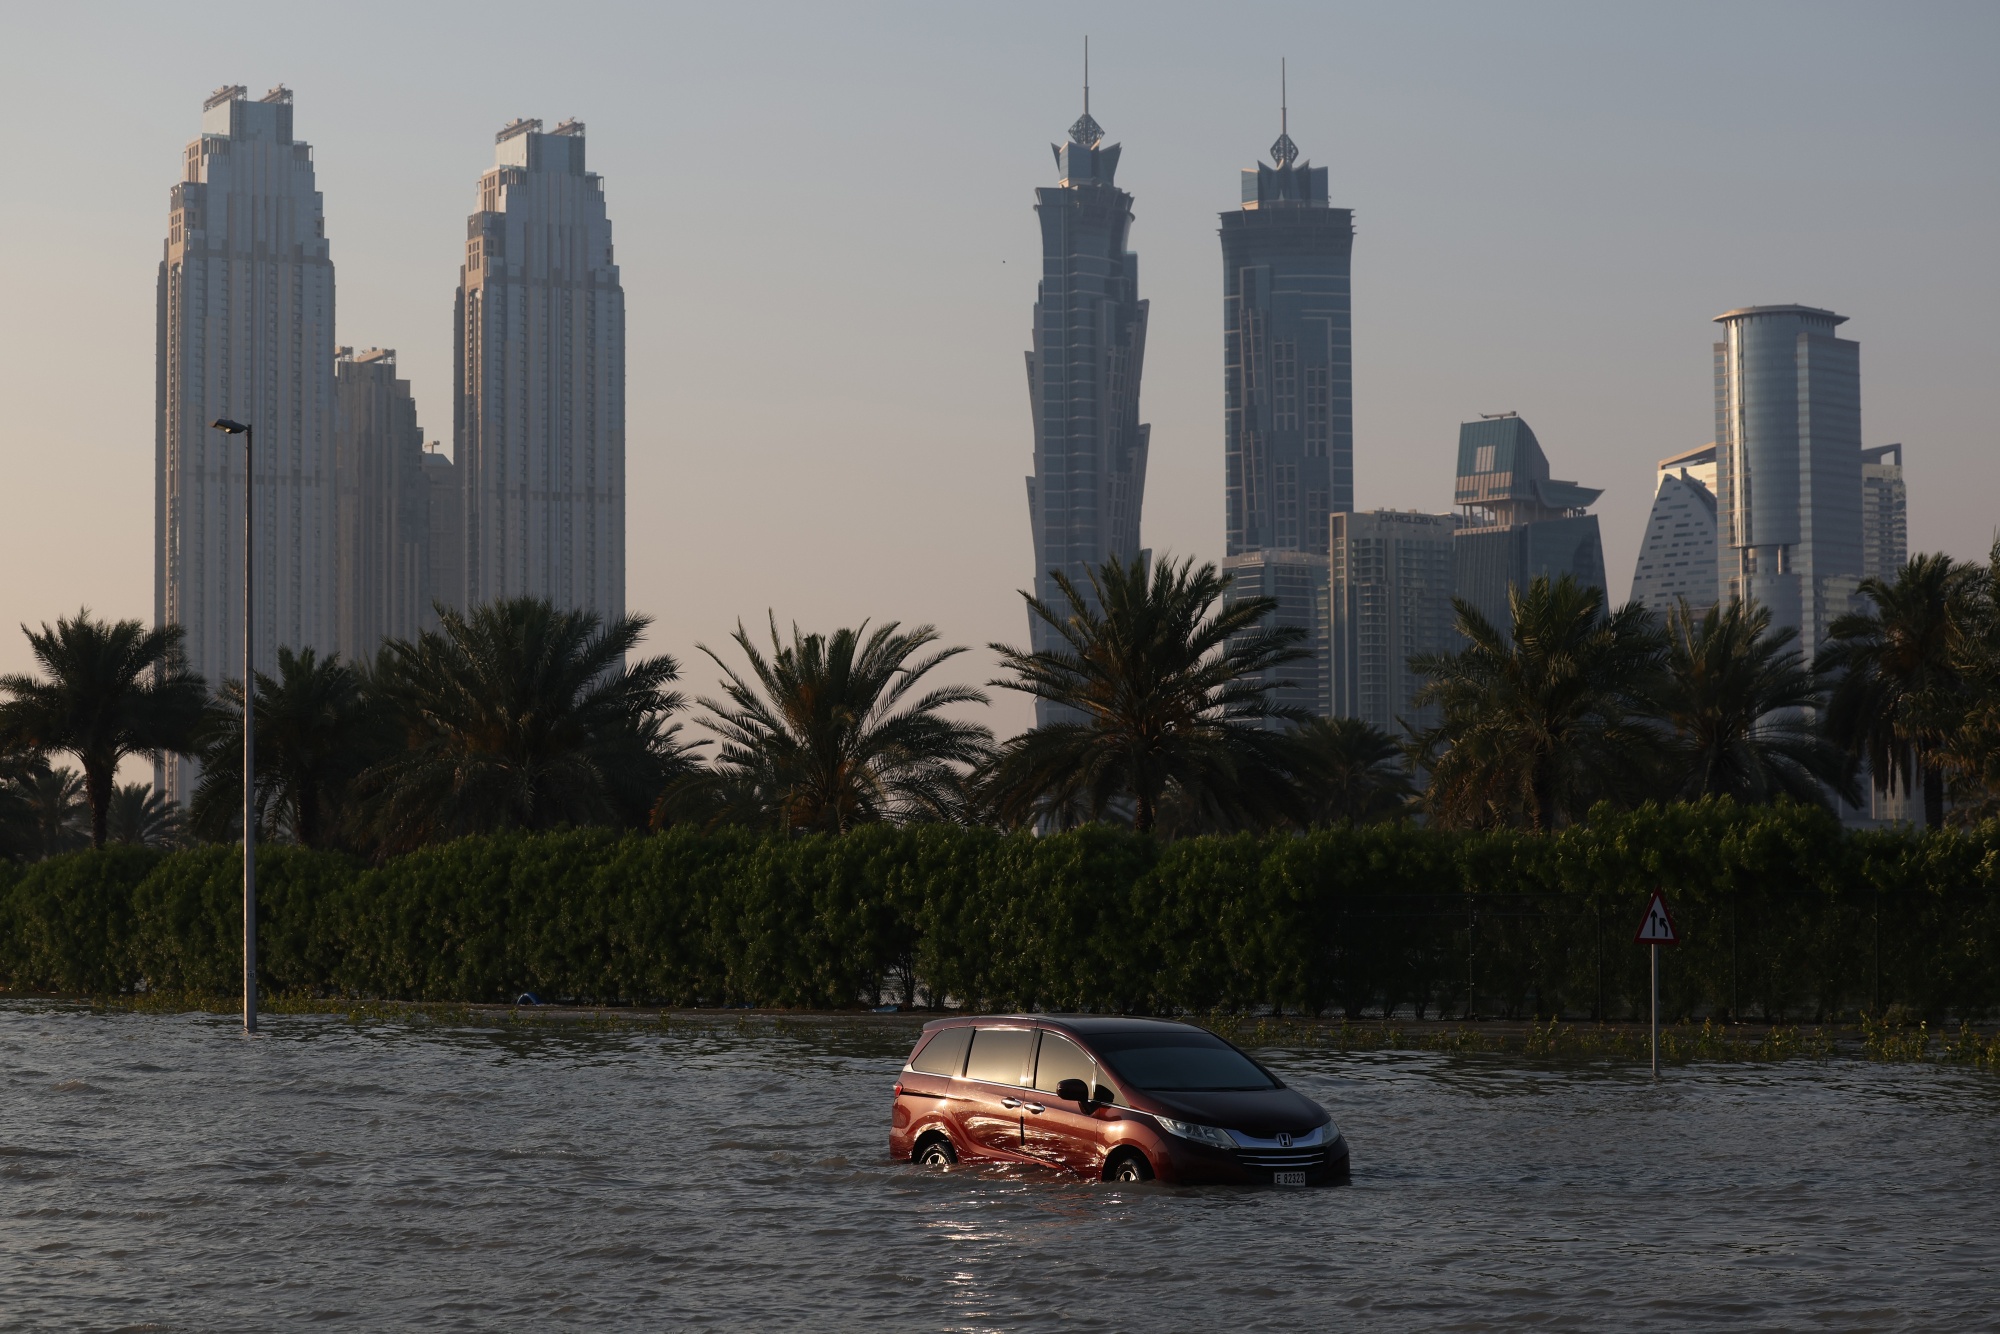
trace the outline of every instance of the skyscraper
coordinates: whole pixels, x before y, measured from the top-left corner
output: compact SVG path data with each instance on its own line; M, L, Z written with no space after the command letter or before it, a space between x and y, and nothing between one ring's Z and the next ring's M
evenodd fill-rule
M1404 721L1417 728L1434 722L1435 709L1415 709L1411 699L1423 680L1409 668L1411 656L1451 650L1459 645L1452 602L1456 585L1454 535L1461 524L1458 515L1386 511L1336 513L1330 518L1328 662L1333 716L1358 718L1398 736Z
M1845 316L1797 304L1741 308L1715 318L1724 327L1723 340L1714 345L1721 598L1740 595L1771 609L1773 624L1799 627L1801 650L1809 657L1818 650L1830 622L1850 609L1862 568L1862 470L1858 343L1835 336Z
M430 584L433 615L437 606L455 610L463 610L465 544L463 540L464 496L459 473L451 456L442 452L434 441L421 458L424 474L429 486Z
M1635 566L1630 598L1663 616L1685 598L1693 611L1703 611L1715 604L1717 595L1717 510L1714 492L1717 450L1713 443L1661 461L1653 506Z
M1862 450L1862 577L1892 582L1908 558L1906 490L1903 474L1902 444L1898 443Z
M540 120L514 120L496 135L495 165L479 179L479 207L469 218L466 256L455 310L457 379L455 468L464 491L464 590L449 600L465 607L527 594L613 618L624 615L625 311L600 176L586 171L584 124L571 119L545 135Z
M1061 146L1052 146L1059 173L1057 185L1036 190L1044 266L1034 307L1033 344L1025 362L1034 426L1034 474L1026 480L1038 598L1059 609L1065 605L1052 574L1062 572L1087 592L1089 569L1115 556L1127 561L1141 560L1140 533L1150 427L1138 421L1148 303L1137 296L1137 256L1126 249L1133 197L1113 184L1122 147L1102 144L1104 132L1089 113L1087 81L1084 110ZM1038 650L1051 647L1052 631L1030 616L1031 645ZM1052 711L1038 700L1037 721L1048 721Z
M1570 575L1583 587L1607 588L1597 517L1586 512L1602 491L1551 478L1550 464L1530 427L1514 413L1505 413L1461 425L1455 498L1465 518L1454 539L1456 595L1478 609L1490 622L1503 630L1510 625L1509 587L1524 588L1537 577Z
M210 429L223 416L254 426L255 656L262 670L274 669L276 646L334 647L334 277L310 146L294 138L293 94L280 85L255 102L235 84L219 90L204 102L200 135L185 148L182 179L171 191L168 231L157 283L155 620L184 627L189 664L215 685L242 672L245 439ZM174 758L157 775L169 793L181 801L191 795L192 765Z
M1220 215L1224 273L1226 554L1273 550L1328 552L1327 515L1353 508L1350 275L1352 212L1329 204L1328 169L1301 162L1289 133L1283 130L1270 149L1274 163L1241 171L1242 207Z
M1281 702L1324 715L1331 705L1326 670L1328 515L1353 508L1350 301L1351 210L1330 207L1327 169L1302 162L1288 132L1288 112L1281 98L1281 133L1270 149L1272 162L1241 171L1241 208L1220 214L1224 277L1226 567L1239 589L1279 600L1271 622L1305 629L1315 689L1304 690L1305 663L1276 670Z
M397 377L394 350L340 348L336 360L336 645L344 658L361 663L371 659L386 637L408 639L432 623L431 486L425 470L422 432L408 381Z
M1331 700L1326 647L1328 620L1326 555L1295 550L1269 550L1224 557L1221 569L1232 581L1225 601L1230 604L1251 597L1267 597L1276 600L1277 606L1260 624L1260 628L1292 627L1305 636L1299 647L1308 655L1270 670L1261 679L1277 687L1267 698L1273 706L1305 711L1316 716L1328 716ZM1282 718L1269 718L1265 725L1276 731L1290 725Z

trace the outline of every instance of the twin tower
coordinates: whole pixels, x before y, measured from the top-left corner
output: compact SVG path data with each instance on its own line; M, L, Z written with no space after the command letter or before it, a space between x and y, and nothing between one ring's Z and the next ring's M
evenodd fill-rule
M239 85L212 94L171 195L168 232L157 284L155 621L183 626L189 663L213 684L242 673L245 503L256 561L255 656L259 671L275 673L279 645L366 661L388 636L407 637L436 623L436 611L529 594L611 618L624 614L624 302L600 177L586 170L583 124L516 120L501 131L469 218L453 318L453 454L427 450L408 382L397 377L393 350L343 347L336 340L334 271L310 146L294 137L292 93L280 86L254 102ZM247 479L244 439L210 429L217 417L252 425L256 456ZM183 800L191 774L171 760L162 780Z
M1277 622L1308 626L1325 589L1331 515L1353 510L1350 263L1353 231L1351 210L1330 207L1327 170L1303 162L1283 126L1267 163L1242 172L1242 207L1220 215L1224 265L1226 562L1239 592L1277 597ZM1036 192L1044 255L1027 368L1034 427L1034 475L1027 480L1038 598L1060 610L1057 572L1087 591L1089 569L1113 557L1138 561L1149 428L1137 420L1148 306L1137 294L1137 257L1126 248L1133 197L1113 184L1120 153L1090 114L1086 87L1084 112L1055 151L1059 182ZM1050 628L1031 616L1034 648L1056 648ZM1300 664L1302 678L1316 677L1320 667ZM1318 694L1317 681L1296 682Z

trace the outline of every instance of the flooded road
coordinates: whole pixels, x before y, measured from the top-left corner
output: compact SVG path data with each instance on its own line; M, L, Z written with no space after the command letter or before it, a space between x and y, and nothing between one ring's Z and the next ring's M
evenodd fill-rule
M1432 1053L1259 1051L1287 1080L1334 1111L1353 1147L1353 1187L1309 1192L1119 1187L1000 1172L927 1173L885 1158L889 1092L915 1024L718 1022L607 1029L557 1024L478 1028L277 1016L251 1041L225 1016L156 1016L19 1005L0 1007L0 1329L59 1327L250 1330L279 1326L497 1328L1248 1329L1545 1327L1988 1328L2000 1319L2000 1076L1936 1067L1835 1063L1680 1068L1657 1088L1638 1071Z

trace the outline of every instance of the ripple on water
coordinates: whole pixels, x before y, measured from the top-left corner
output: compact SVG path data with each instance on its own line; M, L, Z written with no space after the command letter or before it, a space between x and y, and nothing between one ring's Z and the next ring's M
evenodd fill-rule
M1688 1068L1660 1084L1615 1067L1523 1067L1492 1056L1271 1050L1264 1057L1336 1113L1355 1149L1352 1190L1281 1192L1087 1184L1004 1167L927 1172L885 1161L887 1093L915 1025L695 1022L619 1030L442 1028L272 1016L264 1042L244 1044L225 1020L0 1006L0 1051L61 1052L57 1074L0 1059L0 1306L18 1323L253 1329L285 1324L624 1327L685 1324L1010 1328L1490 1327L1598 1328L1951 1326L1986 1321L2000 1277L2000 1242L1984 1223L1999 1183L2000 1079L1956 1070L1843 1064Z

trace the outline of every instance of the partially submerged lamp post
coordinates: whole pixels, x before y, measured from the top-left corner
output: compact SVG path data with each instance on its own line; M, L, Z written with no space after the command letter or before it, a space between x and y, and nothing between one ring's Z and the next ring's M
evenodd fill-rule
M245 435L245 486L243 652L243 1020L244 1032L254 1034L257 1025L254 758L254 659L252 575L252 557L254 537L254 431L253 426L218 417L211 426L230 435Z

